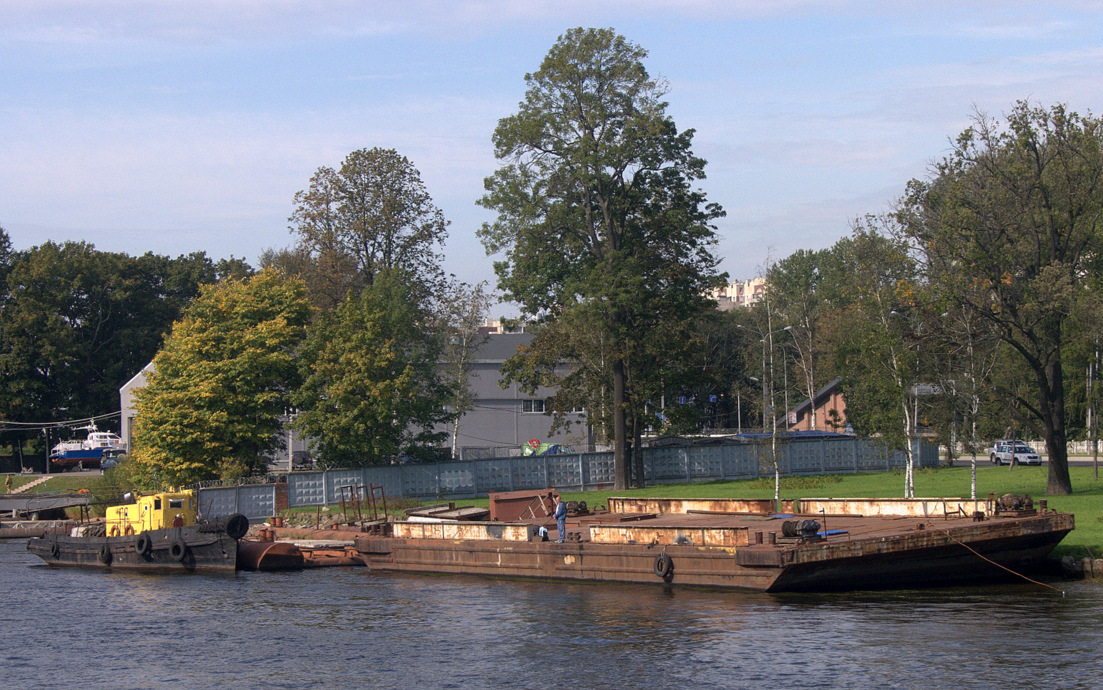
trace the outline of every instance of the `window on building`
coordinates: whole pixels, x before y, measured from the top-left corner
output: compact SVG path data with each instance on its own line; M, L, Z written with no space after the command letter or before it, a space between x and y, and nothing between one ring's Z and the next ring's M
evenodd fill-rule
M545 400L522 400L522 413L545 413Z

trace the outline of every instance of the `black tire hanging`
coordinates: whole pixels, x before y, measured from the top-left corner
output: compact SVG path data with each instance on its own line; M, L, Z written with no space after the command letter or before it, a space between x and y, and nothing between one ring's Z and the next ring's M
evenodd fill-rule
M55 559L60 557L60 547L56 533L51 533L48 537L48 546L50 554Z
M663 552L656 557L654 565L654 573L665 581L670 582L673 576L674 568L673 562L670 556Z
M135 550L140 556L147 557L152 553L152 536L147 532L143 530L137 537L135 541Z
M238 540L245 536L249 528L249 521L247 517L242 514L235 514L226 521L226 534L234 540Z
M174 540L170 546L169 553L171 558L175 561L179 562L183 561L187 554L188 548L184 541L178 538L179 539Z
M110 548L108 544L103 544L100 549L99 554L99 561L105 566L109 565L112 561L112 553Z

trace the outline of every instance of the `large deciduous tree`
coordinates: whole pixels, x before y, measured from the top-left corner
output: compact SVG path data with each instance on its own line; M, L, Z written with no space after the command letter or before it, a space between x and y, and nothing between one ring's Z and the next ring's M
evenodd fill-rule
M442 276L440 252L446 237L447 222L431 200L418 171L408 159L391 149L372 148L353 151L347 156L339 169L321 167L311 179L308 189L296 193L294 200L296 206L290 219L292 232L299 238L296 248L288 252L267 254L264 261L303 276L316 306L334 309L345 297L373 284L377 275L384 271L401 271L408 277L411 294L421 301L436 292Z
M520 305L524 314L551 324L574 312L586 313L581 319L592 325L588 348L602 347L599 368L592 371L599 381L584 388L608 391L606 401L590 400L587 408L604 407L610 414L615 454L615 486L623 489L628 483L628 420L642 420L646 396L642 387L633 394L632 382L655 381L649 347L671 323L692 318L706 303L701 294L715 281L716 260L710 252L716 238L710 222L723 212L692 185L704 177L704 161L691 153L693 130L679 132L666 111L664 84L650 77L642 62L647 52L610 29L577 29L562 34L536 72L526 75L527 91L517 113L501 120L493 135L496 157L506 162L485 184L487 193L478 203L499 213L496 221L481 228L481 238L490 253L504 252L504 260L496 264L500 287ZM578 338L562 348L555 346L563 331L552 327L538 332L531 351L540 351L548 368L578 356L577 347L586 345Z
M146 386L137 392L133 455L146 485L179 485L207 479L242 477L265 468L269 456L282 446L281 417L289 406L289 395L298 384L296 353L311 315L301 282L272 271L264 271L250 278L228 280L205 287L174 327L153 362L155 367Z
M294 425L306 436L312 437L321 467L354 467L389 463L404 452L441 442L448 434L436 428L452 420L445 408L452 390L442 382L438 370L440 343L429 330L429 317L408 295L405 275L384 271L358 296L347 299L335 310L323 313L304 344L299 364L304 380L295 394L294 402L299 411Z
M1103 125L1098 118L1080 116L1059 105L1044 110L1020 101L1007 117L1006 126L982 115L957 138L952 153L939 163L932 179L912 182L897 217L923 252L933 284L944 286L946 297L991 323L1032 372L1035 383L1031 395L1018 395L1019 403L1038 420L1044 432L1049 461L1048 494L1071 493L1067 454L1067 422L1063 351L1076 330L1075 313L1098 309L1098 295L1089 277L1098 271L1103 251Z
M216 281L217 269L203 253L172 259L151 254L133 258L124 254L101 252L85 242L47 243L9 255L0 241L5 280L0 308L0 415L9 420L41 422L71 420L102 416L118 409L118 388L150 361L162 343L163 336L197 292L199 283Z

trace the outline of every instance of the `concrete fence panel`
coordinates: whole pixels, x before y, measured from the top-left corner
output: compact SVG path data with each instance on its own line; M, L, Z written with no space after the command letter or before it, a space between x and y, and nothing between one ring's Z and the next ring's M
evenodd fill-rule
M334 504L360 490L362 498L370 485L382 486L386 497L448 500L486 496L489 492L529 490L551 487L569 491L613 486L615 476L613 452L490 458L447 463L415 464L291 473L287 477L287 506L296 507ZM750 479L774 474L770 437L750 442L644 448L643 455L645 478L648 483L690 482L723 479ZM778 468L783 475L881 471L905 466L906 454L868 440L848 437L820 439L779 439L777 446ZM242 513L253 519L275 515L279 505L272 484L201 489L200 510L208 516ZM937 467L939 449L932 444L917 444L919 467Z

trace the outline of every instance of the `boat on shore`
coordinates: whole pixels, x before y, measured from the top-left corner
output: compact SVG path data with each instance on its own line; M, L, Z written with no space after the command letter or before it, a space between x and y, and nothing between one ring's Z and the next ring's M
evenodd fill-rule
M93 421L87 425L75 430L83 430L88 432L85 439L64 441L54 446L51 450L49 460L53 469L60 471L76 468L87 469L100 468L105 450L125 450L126 444L118 435L110 432L99 431Z
M577 511L568 519L564 543L558 543L554 521L548 520L552 491L505 521L422 520L391 523L382 533L357 537L356 546L370 568L380 570L733 588L770 592L881 589L992 581L1035 569L1074 525L1074 515L1049 510L1042 500L1036 508L1028 497L991 496L986 500L952 499L803 499L783 502L779 513L774 500L610 498L607 511ZM492 494L491 516L497 512Z
M210 520L197 520L194 492L185 491L157 493L136 498L136 502L107 508L107 519L73 526L66 532L48 531L43 536L30 538L26 548L51 566L61 566L160 571L234 571L237 565L238 541L248 532L249 520L241 514Z

